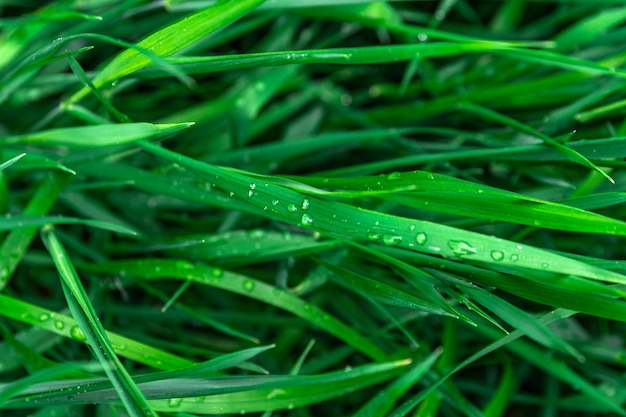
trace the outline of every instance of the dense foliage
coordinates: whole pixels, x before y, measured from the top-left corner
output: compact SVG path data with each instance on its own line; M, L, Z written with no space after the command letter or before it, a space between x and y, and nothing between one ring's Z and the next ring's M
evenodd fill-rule
M626 8L621 1L561 1L173 0L168 1L58 0L49 2L0 0L0 416L175 416L249 414L264 416L626 416L625 267L626 123L624 119Z

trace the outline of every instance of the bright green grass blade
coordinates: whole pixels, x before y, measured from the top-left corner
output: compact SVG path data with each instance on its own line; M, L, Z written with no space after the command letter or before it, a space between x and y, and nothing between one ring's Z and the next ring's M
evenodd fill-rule
M306 376L293 376L288 380L280 384L274 383L274 387L245 392L215 395L202 398L196 397L165 400L157 400L150 402L156 410L167 412L178 411L183 412L207 414L241 413L280 410L290 410L345 395L356 390L379 383L396 375L411 361L404 360L393 362L364 365L347 370L322 375Z
M243 275L181 260L169 259L154 259L144 258L144 259L102 263L90 265L83 265L81 268L100 273L119 273L123 271L125 275L147 280L162 279L176 279L199 283L228 291L261 301L292 313L308 321L323 330L345 342L373 359L381 361L388 357L374 342L320 308L286 291L263 282Z
M56 216L14 216L8 217L0 218L0 231L12 230L18 228L38 226L39 227L48 224L81 224L87 226L124 234L137 235L136 232L125 227L111 223L103 221L84 219Z
M28 249L37 231L37 227L13 229L0 245L0 290L4 289L21 260ZM53 173L48 176L38 188L36 192L30 200L21 214L25 216L32 216L45 215L50 209L69 180L70 176L63 173Z
M342 178L300 177L291 176L286 178L294 180L294 184L285 183L286 186L311 195L347 197L352 198L374 196L417 208L465 216L482 218L577 232L600 233L626 235L626 223L565 205L529 197L515 193L439 174L420 171L411 172L395 172L388 175L378 176ZM300 185L306 184L315 188Z
M31 325L52 333L84 343L86 339L85 335L74 319L66 315L62 314L0 294L0 314L5 317ZM111 332L106 333L116 353L124 357L157 369L169 370L192 366L193 362L189 360ZM43 344L35 334L29 339L36 343ZM10 364L3 364L0 368L12 369Z
M1 171L11 166L17 162L25 156L26 156L26 153L21 153L4 162L0 164L0 171Z
M220 0L205 9L184 18L157 31L140 41L137 46L153 52L159 56L168 56L187 47L220 28L239 18L265 1L266 0ZM150 64L150 59L135 49L127 49L119 54L103 68L93 81L94 86L98 88L110 82L130 74ZM86 86L71 97L66 103L75 103L84 97L90 90Z
M180 67L182 71L188 74L198 74L262 66L270 66L304 64L362 65L400 62L426 58L446 57L470 53L488 53L503 47L499 43L477 42L440 42L431 44L418 44L373 46L353 48L313 49L233 55L188 57L169 57L167 61ZM155 74L155 71L146 71L147 74Z
M42 231L42 238L58 270L70 311L76 320L94 354L104 369L130 416L135 417L156 415L148 404L145 398L119 360L92 305L64 248L53 232L52 226Z
M442 353L441 349L437 349L424 359L410 368L407 372L398 378L392 383L380 391L369 401L355 413L351 417L359 417L382 416L387 415L397 400L410 389L427 373L437 360Z
M147 142L140 142L143 148L161 157L189 168L204 176L226 192L258 209L259 214L326 234L330 236L341 236L345 238L375 241L388 246L396 246L415 251L492 264L500 264L568 275L574 275L607 282L626 283L624 276L536 248L497 238L424 221L405 218L372 211L299 193L268 181L257 183L253 178L191 159Z
M193 125L193 123L159 124L143 123L125 123L123 124L115 124L52 129L25 135L4 137L0 137L0 143L11 144L33 144L45 146L65 146L75 148L105 147L128 144L145 139L150 139L175 133Z
M223 355L208 361L173 371L157 372L134 377L135 382L142 388L147 398L161 398L179 393L181 389L189 390L187 385L196 381L195 385L189 395L206 395L212 393L222 393L238 389L236 382L230 383L226 377L216 378L216 372L239 365L274 347L270 345L247 349ZM43 383L33 387L29 390L29 394L13 402L12 407L19 407L20 401L34 402L44 404L52 404L63 403L75 398L84 404L91 401L104 403L116 400L116 395L110 380L100 378L94 379L83 378L79 381L73 380L56 383L52 390ZM214 383L205 388L201 383L201 378L211 378L215 378ZM169 391L165 391L161 388L169 384L179 384L183 383L183 387L177 388L171 386ZM264 378L258 382L266 381L268 379Z
M149 403L155 410L170 413L189 412L203 414L243 413L284 409L289 410L339 397L353 391L377 384L399 375L410 362L410 359L391 362L362 365L351 369L315 375L297 376L249 376L204 378L200 377L161 379L141 383L141 388L150 399ZM39 404L53 405L57 404L112 403L116 401L115 392L105 387L100 381L69 381L65 384L56 384L44 383L31 388L34 393L15 400L8 405L12 408L21 408L31 406L34 400ZM81 384L80 395L77 395L76 383ZM179 394L188 394L183 397Z

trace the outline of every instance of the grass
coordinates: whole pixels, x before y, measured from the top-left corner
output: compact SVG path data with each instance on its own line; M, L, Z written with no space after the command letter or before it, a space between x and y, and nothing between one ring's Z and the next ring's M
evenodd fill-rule
M0 1L0 416L192 416L196 415L321 416L625 416L626 254L624 250L626 185L625 54L626 7L619 1L463 1L268 0L166 1L57 0L49 3Z

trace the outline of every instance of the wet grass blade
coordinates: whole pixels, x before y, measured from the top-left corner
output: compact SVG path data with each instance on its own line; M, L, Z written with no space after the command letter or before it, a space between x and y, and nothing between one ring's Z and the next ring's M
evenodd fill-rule
M66 251L54 233L51 227L42 231L42 238L58 270L68 305L84 336L114 387L130 416L139 417L156 415L131 377L121 363L115 352L93 307Z

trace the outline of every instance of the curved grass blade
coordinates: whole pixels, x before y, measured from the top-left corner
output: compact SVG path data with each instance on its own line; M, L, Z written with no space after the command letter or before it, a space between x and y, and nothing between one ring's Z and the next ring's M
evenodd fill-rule
M206 378L189 376L185 378L151 379L141 383L141 388L149 399L149 403L155 410L170 413L224 414L285 409L290 410L299 407L317 403L341 396L360 389L374 385L399 375L410 362L410 359L391 362L362 365L351 369L315 375L297 376L288 375L266 376L227 376ZM115 391L106 386L111 382L98 379L39 384L31 388L32 394L15 399L7 405L11 408L22 408L32 406L33 401L48 405L97 403L103 404L116 402ZM81 386L79 396L76 389L77 383Z
M123 270L127 276L131 276L145 280L164 279L176 279L203 284L259 300L265 303L295 314L343 341L359 351L375 360L382 361L388 356L371 340L318 307L299 298L286 291L246 276L221 269L188 262L183 260L142 258L144 259L108 262L81 265L83 269L100 273L118 273Z
M0 315L27 324L34 326L45 331L84 343L86 339L84 334L73 318L11 297L0 294ZM111 332L106 333L116 353L121 356L156 369L167 370L183 368L191 366L193 362L189 360ZM38 337L33 336L34 340L39 341Z
M156 415L147 402L144 396L119 360L91 303L64 248L56 237L51 227L42 230L42 238L58 270L66 299L71 312L76 320L95 356L101 364L130 416L135 417L144 417Z
M625 276L536 248L477 233L420 220L406 218L373 211L300 193L269 181L259 183L252 177L197 161L147 142L140 142L141 146L149 152L188 168L203 176L234 197L256 208L258 214L332 236L377 242L387 246L396 246L410 250L495 265L513 265L517 267L583 277L607 282L626 283Z
M626 222L621 221L583 210L572 206L529 197L516 193L439 174L421 171L395 172L387 175L343 178L286 176L295 183L283 182L285 186L310 195L353 198L364 197L378 197L401 204L422 209L464 216L489 219L567 231L593 233L626 235Z
M171 134L190 127L194 123L157 124L145 123L130 123L73 127L53 129L17 136L0 137L0 144L30 144L46 146L65 146L73 148L94 148L121 145Z
M14 217L6 217L0 218L0 231L3 231L26 227L38 227L50 224L78 224L124 234L137 236L136 232L123 226L103 221L75 218L56 216L16 216Z
M154 52L157 56L168 56L189 46L218 29L239 18L265 1L266 0L220 0L207 8L186 17L153 33L138 43L138 47ZM94 86L98 88L105 84L130 74L146 66L151 62L149 58L135 49L127 49L119 54L103 68L93 81ZM75 103L87 95L90 89L85 87L68 99L67 104Z
M371 364L355 367L348 371L344 370L327 374L307 376L291 376L283 382L272 383L272 387L258 389L250 391L213 395L202 398L198 397L150 401L154 408L159 411L170 412L174 411L181 412L207 414L220 414L258 412L280 410L292 410L296 408L325 401L376 384L398 375L411 360L398 361L376 364Z

